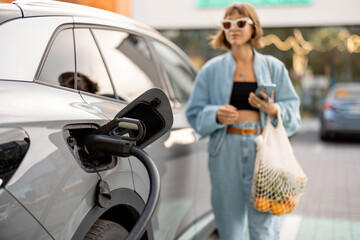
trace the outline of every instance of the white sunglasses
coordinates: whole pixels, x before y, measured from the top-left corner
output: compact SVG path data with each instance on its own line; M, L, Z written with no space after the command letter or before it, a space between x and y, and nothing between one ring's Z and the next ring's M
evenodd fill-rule
M235 23L236 28L240 30L244 29L247 25L248 24L253 24L253 21L249 18L239 18L235 20L225 19L221 21L221 28L225 31L229 31L233 23L234 25Z

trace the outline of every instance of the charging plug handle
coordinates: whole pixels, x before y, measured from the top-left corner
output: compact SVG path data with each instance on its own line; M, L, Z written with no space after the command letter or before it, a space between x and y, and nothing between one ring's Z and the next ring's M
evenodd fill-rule
M128 157L130 154L130 148L136 143L116 136L112 136L97 134L90 134L84 138L85 151L90 156L88 157L94 159L102 155L105 153L110 155L114 155L122 157Z

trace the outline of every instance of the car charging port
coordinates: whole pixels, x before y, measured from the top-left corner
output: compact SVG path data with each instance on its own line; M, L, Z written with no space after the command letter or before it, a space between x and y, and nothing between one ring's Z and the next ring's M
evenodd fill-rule
M103 171L108 170L116 166L117 162L117 157L109 155L104 155L100 156L96 159L92 159L89 162L88 155L85 150L84 141L85 137L91 134L96 130L99 129L99 125L87 124L72 124L74 125L69 125L65 127L64 132L64 137L71 152L78 163L83 170L90 173Z

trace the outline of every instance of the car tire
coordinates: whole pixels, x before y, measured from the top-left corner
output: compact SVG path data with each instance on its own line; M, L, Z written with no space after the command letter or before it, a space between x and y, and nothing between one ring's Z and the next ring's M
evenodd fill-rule
M328 141L330 140L330 136L328 132L326 131L324 125L326 124L322 121L321 120L320 133L320 139L323 141Z
M121 225L111 221L100 219L98 219L91 228L88 232L84 238L84 240L121 240L125 239L128 234L128 231L123 227Z
M329 135L325 133L321 132L320 137L321 140L324 141L328 141L329 139Z

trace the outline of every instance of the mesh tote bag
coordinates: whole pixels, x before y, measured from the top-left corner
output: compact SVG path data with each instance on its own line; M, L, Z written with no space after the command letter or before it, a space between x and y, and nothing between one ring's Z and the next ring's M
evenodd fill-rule
M284 128L280 112L278 110L278 123L276 127L272 126L269 115L263 133L255 140L257 144L257 153L255 161L255 165L251 193L251 200L254 206L258 211L265 212L269 212L275 215L281 215L292 212L298 204L301 196L304 191L305 184L307 180L306 176L295 157L294 153Z

